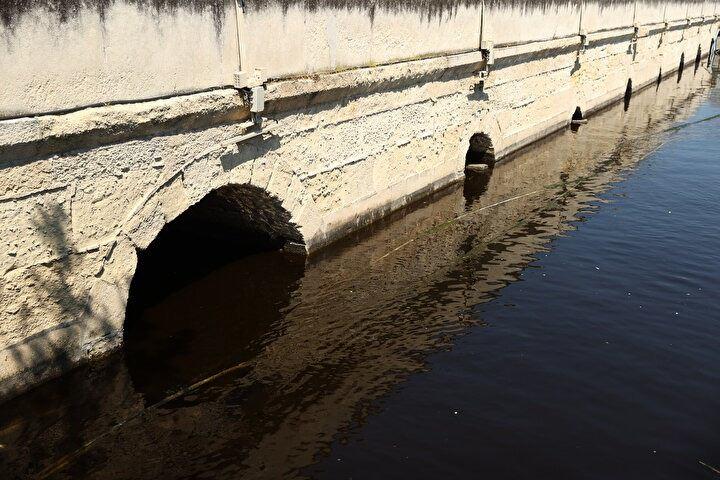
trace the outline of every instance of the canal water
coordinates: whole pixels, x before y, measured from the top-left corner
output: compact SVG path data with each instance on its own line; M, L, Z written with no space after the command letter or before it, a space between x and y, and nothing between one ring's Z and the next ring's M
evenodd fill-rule
M0 407L0 478L147 479L315 478L664 479L720 478L720 142L720 91L716 77L702 65L636 93L627 101L593 115L586 125L561 131L500 163L488 175L475 175L307 259L271 250L221 262L172 251L143 259L128 316L125 351L66 375Z

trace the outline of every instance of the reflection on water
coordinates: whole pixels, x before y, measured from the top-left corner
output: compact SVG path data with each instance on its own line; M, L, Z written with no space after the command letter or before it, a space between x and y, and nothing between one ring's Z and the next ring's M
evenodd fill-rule
M557 468L558 476L575 476L593 462L613 463L572 448L594 438L566 434L574 395L551 395L513 383L513 363L492 362L520 345L545 351L548 368L536 377L570 375L582 391L584 371L609 388L600 404L612 404L623 391L584 349L564 345L576 335L577 322L554 322L546 307L568 308L560 299L611 287L588 279L548 298L538 289L535 302L521 311L499 296L506 285L543 286L539 276L515 283L534 271L537 258L552 249L550 241L578 228L591 211L613 208L601 194L672 135L682 137L688 131L666 130L701 110L717 110L718 92L705 68L628 96L625 102L595 115L575 132L567 129L526 149L484 175L476 175L325 250L305 263L280 252L260 253L236 260L207 274L129 318L125 352L70 374L5 405L0 415L0 468L16 478L41 474L57 478L288 478L303 476L335 478L473 476L484 471L494 478L550 476L561 461L548 451L532 460L527 452L542 451L543 440L535 437L538 417L525 417L523 412L540 412L550 420L542 426L548 439L562 431L565 461L574 468ZM471 410L486 400L485 410L504 408L518 419L475 415L471 423L453 423L452 417L432 415L451 399ZM441 351L464 346L471 337L482 338L483 367ZM601 296L573 307L574 319L591 318L595 312L613 310ZM503 337L503 329L487 328L490 312L518 325L512 336ZM553 335L538 344L521 332L534 332L545 322ZM663 239L663 230L658 230L619 250ZM602 443L622 445L621 432L603 431ZM658 415L677 415L658 393ZM624 259L628 270L619 274L632 277L632 258ZM584 413L589 415L610 414L595 406ZM534 379L517 372L517 377L530 386ZM395 461L412 453L420 460ZM608 245L590 245L588 249L607 250ZM477 437L481 425L488 437ZM413 388L411 399L401 389ZM562 267L570 272L578 263ZM608 420L599 415L597 426Z

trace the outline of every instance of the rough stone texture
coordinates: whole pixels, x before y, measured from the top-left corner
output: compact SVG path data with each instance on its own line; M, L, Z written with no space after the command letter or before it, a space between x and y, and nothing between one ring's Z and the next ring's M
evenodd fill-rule
M481 90L475 72L486 67L479 52L410 61L269 83L267 108L261 130L247 122L249 108L238 92L225 90L125 105L99 106L68 113L0 121L0 397L14 393L120 344L129 285L137 263L137 250L147 248L164 226L215 190L232 184L236 196L229 202L244 206L273 205L282 215L264 216L263 211L249 211L242 218L256 226L305 243L310 252L433 190L461 178L471 135L482 132L488 136L499 158L567 124L577 106L586 114L622 97L629 78L637 89L678 68L681 55L691 65L700 45L703 56L718 30L715 17L650 26L633 47L634 28L620 27L608 31L588 32L589 46L583 50L576 35L495 47L495 63ZM259 197L243 199L244 192L262 192Z

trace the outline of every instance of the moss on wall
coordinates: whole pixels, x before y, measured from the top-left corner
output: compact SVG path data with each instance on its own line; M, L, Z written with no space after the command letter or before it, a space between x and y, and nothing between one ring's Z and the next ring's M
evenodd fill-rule
M215 22L222 22L224 15L224 4L230 0L0 0L0 20L5 27L11 27L21 16L36 10L42 10L57 17L62 23L78 15L81 10L95 10L102 18L109 6L118 1L122 1L142 9L148 9L157 12L173 12L180 8L187 9L194 12L200 12L211 11Z
M181 8L196 12L211 11L215 22L221 24L225 14L225 3L233 4L234 0L0 0L0 20L5 27L11 27L22 16L34 10L43 10L55 16L63 22L75 16L83 9L94 10L102 17L109 6L116 2L122 1L142 9L151 9L158 13L167 12L171 13ZM414 11L430 17L452 14L458 7L478 5L484 0L238 0L240 4L245 4L248 8L256 10L278 5L286 9L297 5L310 11L322 8L333 8L340 9L359 8L367 10L370 17L374 16L377 10L396 11ZM572 4L579 4L582 0L486 0L484 4L494 6L545 7ZM597 3L609 5L621 3L631 3L635 0L588 0ZM665 3L660 0L641 0L645 3ZM700 3L705 0L683 0L687 3Z

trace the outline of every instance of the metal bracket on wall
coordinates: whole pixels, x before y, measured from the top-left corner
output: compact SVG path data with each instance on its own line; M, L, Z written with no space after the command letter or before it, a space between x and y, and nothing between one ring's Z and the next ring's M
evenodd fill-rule
M685 28L682 29L681 34L681 39L679 40L683 41L687 38L685 36L686 34L687 29L688 30L692 23L692 20L688 17L686 17L685 20Z
M265 103L265 85L260 85L250 89L250 97L251 107L250 109L251 113L256 115L264 111Z
M579 34L580 44L580 53L584 53L588 46L590 45L590 41L587 32L584 30L580 30Z
M484 59L489 70L490 66L494 65L495 54L494 53L494 45L493 41L486 40L481 41L481 45L480 49L482 53Z
M633 35L634 39L642 38L648 36L649 31L647 27L636 23L633 28L634 28L634 33Z
M234 73L233 83L236 89L252 88L266 83L267 79L264 70L260 68L257 68L251 71L239 71Z
M493 42L488 40L481 41L480 49L484 63L483 69L476 72L476 75L479 80L477 87L479 90L483 90L485 81L488 77L490 73L490 68L494 63L494 59Z
M658 45L662 45L663 43L665 34L669 28L669 23L668 21L664 21L663 24L664 24L663 28L660 33L659 41Z
M638 50L638 43L639 39L648 36L648 31L647 27L644 27L637 23L633 25L633 34L630 43L629 53L633 54L633 60L634 60Z
M250 110L252 118L255 123L260 123L260 118L258 114L264 111L265 103L265 99L266 77L262 69L256 69L252 72L236 72L234 75L234 87L242 92L250 104Z

